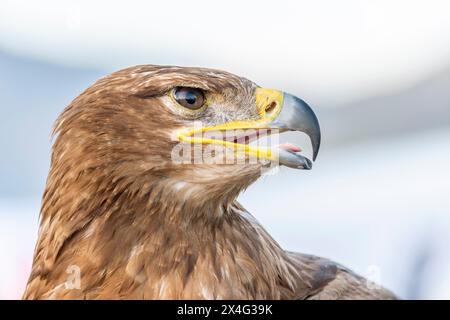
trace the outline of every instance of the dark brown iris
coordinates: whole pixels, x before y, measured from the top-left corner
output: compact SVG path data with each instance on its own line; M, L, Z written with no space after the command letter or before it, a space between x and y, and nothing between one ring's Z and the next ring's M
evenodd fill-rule
M174 88L174 97L177 102L184 107L193 110L197 110L201 108L204 104L205 100L204 94L202 90L195 88L182 87Z

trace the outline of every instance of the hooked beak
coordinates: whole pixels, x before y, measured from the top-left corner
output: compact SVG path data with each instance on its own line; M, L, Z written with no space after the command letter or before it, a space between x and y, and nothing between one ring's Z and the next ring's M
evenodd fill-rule
M299 98L290 94L284 93L283 105L279 114L275 120L268 125L275 128L305 132L311 140L313 152L313 161L315 161L319 151L321 139L321 133L318 120L315 114L308 104Z
M180 141L205 144L215 144L230 147L237 149L244 150L246 154L264 158L273 161L278 161L280 165L284 165L292 168L303 169L311 169L313 165L311 161L298 153L299 148L282 148L270 149L242 144L230 141L206 138L196 136L197 133L202 133L212 131L222 131L242 129L266 129L271 130L276 129L281 132L288 131L298 131L306 133L309 137L311 141L313 153L313 161L315 161L320 147L321 135L318 119L308 104L299 98L287 93L271 89L257 88L255 91L255 99L260 118L258 120L244 121L232 121L220 125L209 127L203 127L199 129L182 130L177 133L177 136Z
M280 130L299 131L307 134L311 141L313 153L313 161L315 161L319 151L321 139L321 133L318 120L314 112L306 102L299 98L284 92L282 106L277 116L268 126L272 128L276 128ZM312 165L311 161L303 156L289 149L281 149L279 153L279 158L280 164L295 168L311 169Z

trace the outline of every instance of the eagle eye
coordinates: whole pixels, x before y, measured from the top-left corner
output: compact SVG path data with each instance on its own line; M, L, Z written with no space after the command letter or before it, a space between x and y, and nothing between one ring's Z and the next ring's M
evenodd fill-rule
M198 110L204 105L205 101L205 97L203 92L201 89L184 87L178 87L174 89L173 94L174 99L182 106L191 110Z

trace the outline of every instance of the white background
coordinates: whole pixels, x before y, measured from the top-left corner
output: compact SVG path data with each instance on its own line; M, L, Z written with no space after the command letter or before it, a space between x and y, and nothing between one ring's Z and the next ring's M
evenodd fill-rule
M283 169L277 174L264 177L241 196L241 201L263 224L285 248L329 257L381 283L404 298L450 298L450 199L450 6L448 1L251 1L115 1L2 1L0 5L0 117L1 130L0 151L0 298L19 298L27 278L36 236L39 207L49 160L51 123L66 104L98 77L129 65L150 63L200 66L220 68L246 77L265 87L279 88L304 98L317 111L323 132L323 145L316 164L311 172ZM298 137L287 137L298 142Z

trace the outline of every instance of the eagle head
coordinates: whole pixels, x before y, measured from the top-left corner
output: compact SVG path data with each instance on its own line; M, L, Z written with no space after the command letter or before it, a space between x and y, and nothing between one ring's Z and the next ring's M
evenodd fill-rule
M135 186L135 192L145 192L145 187L160 181L169 193L184 194L184 198L207 192L209 196L203 199L234 197L244 188L259 177L265 168L280 164L295 168L311 169L311 161L298 153L299 149L293 145L263 146L254 142L274 134L290 130L304 131L311 138L314 161L320 145L320 131L317 119L310 107L301 99L277 90L265 89L246 79L226 72L211 69L145 65L128 68L114 73L100 80L75 99L59 118L55 131L58 135L54 148L53 162L56 167L68 166L66 173L79 174L95 171L92 175L115 184L119 183L131 188Z

